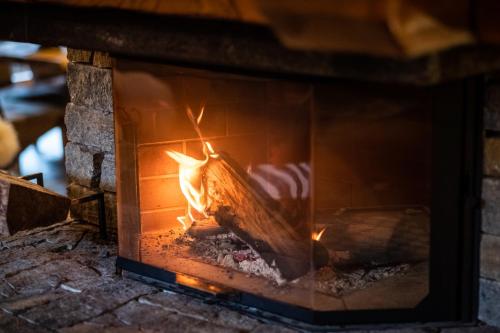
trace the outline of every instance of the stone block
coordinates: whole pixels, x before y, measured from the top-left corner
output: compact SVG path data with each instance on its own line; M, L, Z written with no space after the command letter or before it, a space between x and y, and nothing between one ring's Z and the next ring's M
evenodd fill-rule
M3 332L29 333L47 333L52 331L31 323L27 321L22 319L6 313L0 312L0 330Z
M90 63L92 59L92 51L87 50L83 50L68 48L67 51L67 57L69 61L77 63Z
M486 325L483 325L479 326L468 326L470 327L465 326L459 327L445 328L441 330L441 333L500 333L500 328L495 327Z
M73 218L84 220L94 224L98 224L98 209L96 200L79 205L74 205L70 211ZM115 193L109 192L104 192L105 198L106 220L108 231L111 235L115 234L117 229L116 195ZM68 194L70 198L77 198L94 192L92 189L73 183L68 186Z
M479 319L484 322L488 324L493 326L500 327L500 282L492 280L484 279L480 279L480 284Z
M21 317L30 322L35 323L43 327L49 327L53 330L74 325L83 321L90 320L106 312L116 308L144 294L155 292L154 288L133 281L113 279L108 281L104 280L95 283L91 289L78 293L68 293L67 296L31 309L23 313Z
M496 235L500 237L500 179L488 178L483 179L482 196L483 201L482 216L482 230L487 233Z
M484 108L485 106L484 115L484 125L485 129L489 130L493 130L500 131L500 84L490 84L485 88L485 93Z
M93 65L97 67L104 68L111 68L112 66L112 59L109 54L110 53L105 52L95 51L93 57Z
M78 184L92 188L98 188L101 178L101 168L105 154L94 149L75 143L70 142L66 144L65 151L65 162L66 172L69 180Z
M114 129L113 116L112 112L109 112L78 105L69 102L66 107L65 122L67 129L67 136L69 141L96 148L100 151L112 153L114 152Z
M112 87L111 70L82 64L70 63L69 62L67 78L71 102L78 105L109 112L112 112Z
M484 171L485 175L489 176L500 177L500 138L485 138L484 157Z
M101 177L99 186L102 190L112 192L116 192L116 188L115 165L115 158L114 154L105 154L101 167Z
M148 295L138 299L139 303L161 308L167 312L177 312L181 315L188 316L194 314L220 327L226 327L243 331L251 331L259 325L259 321L236 312L217 305L208 306L202 300L194 299L186 295L174 293L156 293L158 294ZM182 309L180 311L175 309Z
M486 234L483 233L481 243L481 255L480 266L481 276L487 278L494 279L500 281L500 237Z

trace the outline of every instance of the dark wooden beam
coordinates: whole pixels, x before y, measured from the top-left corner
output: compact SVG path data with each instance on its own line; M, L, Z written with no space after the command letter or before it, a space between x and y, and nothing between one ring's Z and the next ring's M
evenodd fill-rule
M225 21L159 15L104 8L82 8L44 4L7 2L0 2L0 39L51 45L62 45L74 48L106 51L115 55L132 57L183 65L210 68L221 68L228 71L241 71L299 76L337 78L371 81L426 85L478 74L500 68L500 47L465 47L411 60L380 58L362 55L335 54L290 50L281 45L268 28L256 25Z

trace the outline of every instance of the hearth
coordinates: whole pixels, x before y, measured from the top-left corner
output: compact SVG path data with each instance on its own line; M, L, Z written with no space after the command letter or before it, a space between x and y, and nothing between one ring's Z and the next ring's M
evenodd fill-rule
M248 306L313 324L351 324L419 321L432 322L471 320L475 306L474 296L476 279L471 248L475 241L479 181L478 154L479 114L471 111L478 105L475 98L476 80L468 79L427 87L263 75L256 73L238 73L117 59L113 71L118 210L119 256L117 264L120 268L208 294L232 304Z

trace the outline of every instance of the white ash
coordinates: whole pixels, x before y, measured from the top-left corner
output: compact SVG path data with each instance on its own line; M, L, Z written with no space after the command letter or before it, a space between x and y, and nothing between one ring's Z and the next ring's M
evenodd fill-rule
M358 269L347 272L339 272L330 267L324 267L315 272L314 282L316 290L339 296L346 295L353 291L363 289L378 281L394 276L404 275L410 268L410 265L406 264L398 264L400 265L369 268L365 269Z
M188 246L191 254L200 260L216 265L251 275L263 277L273 282L278 286L283 286L287 281L282 277L278 268L274 265L269 265L262 259L260 255L243 242L232 232L228 232L201 238L191 237L186 232L176 239L176 243ZM332 266L323 267L291 282L294 285L307 289L311 289L338 297L366 288L378 281L391 277L404 275L411 267L407 264L392 265L345 270L340 270Z
M194 238L184 235L177 239L178 241L190 246L193 253L204 260L224 267L234 269L252 275L264 277L274 282L278 285L283 285L286 281L281 275L280 271L275 265L269 266L255 251L239 240L234 233L230 232L204 238Z

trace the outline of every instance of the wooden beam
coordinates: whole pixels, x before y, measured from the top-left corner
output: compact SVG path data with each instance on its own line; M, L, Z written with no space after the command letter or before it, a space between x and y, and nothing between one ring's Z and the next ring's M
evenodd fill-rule
M62 45L74 48L107 52L115 56L125 56L167 62L172 64L269 75L275 75L340 78L370 81L426 85L483 73L500 68L500 47L472 46L459 48L410 60L381 58L365 55L299 51L286 48L276 38L270 29L262 26L237 22L159 15L102 8L78 8L48 4L0 2L0 39L39 43L47 45Z
M0 172L0 238L14 234L19 231L38 227L47 226L64 220L67 218L71 201L70 199L42 187L31 182Z

